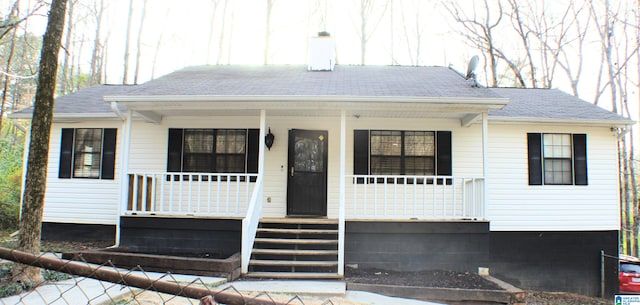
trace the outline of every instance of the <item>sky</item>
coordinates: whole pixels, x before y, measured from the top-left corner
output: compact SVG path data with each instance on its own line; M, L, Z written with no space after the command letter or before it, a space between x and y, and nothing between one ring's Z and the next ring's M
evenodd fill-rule
M393 7L385 6L385 1L378 0L368 20L373 30L367 45L366 65L415 64L415 29L419 27L422 32L418 64L429 66L450 66L460 71L466 71L468 61L474 55L482 55L477 48L468 44L457 31L459 27L444 8L442 0L393 0ZM218 56L217 42L222 28L222 3L215 16L211 14L213 0L148 0L146 15L142 30L139 83L188 66L216 64ZM338 64L360 64L359 23L359 0L273 0L269 64L307 64L308 41L320 31L328 31L335 40ZM263 64L263 52L265 44L266 0L229 0L226 13L221 64ZM107 40L106 65L108 69L106 83L122 84L127 17L129 0L105 0L106 11L101 37ZM592 32L585 48L589 51L581 82L581 97L590 101L594 94L594 80L598 67L594 63L599 61L599 44ZM83 72L87 72L91 50L94 24L91 18L74 20L76 31L76 45L82 44L81 60ZM134 0L130 59L134 63L136 55L136 43L144 0ZM501 45L508 54L522 51L517 38L501 32L499 36ZM570 0L560 0L547 3L547 10L539 13L559 18L558 3ZM461 7L471 10L481 11L480 1L456 0ZM98 0L78 0L77 11L87 10L96 4ZM31 21L31 30L43 32L46 18ZM570 92L569 83L558 76L554 87ZM6 8L14 0L1 0ZM213 48L208 48L209 36L214 40ZM502 24L508 28L511 24L507 17ZM129 82L132 82L133 64L131 62ZM399 21L403 18L408 20L406 28ZM392 8L394 19L388 18ZM409 33L412 39L406 39L405 33ZM381 11L388 13L381 19ZM408 44L414 52L408 53ZM84 30L87 37L80 37ZM481 68L486 64L481 60Z

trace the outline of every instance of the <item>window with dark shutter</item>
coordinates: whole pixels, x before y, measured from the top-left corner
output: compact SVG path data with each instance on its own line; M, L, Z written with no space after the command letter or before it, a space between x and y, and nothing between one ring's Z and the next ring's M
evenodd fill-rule
M451 160L451 131L400 131L378 130L354 130L354 175L401 175L418 176L451 175L452 171ZM363 179L358 179L357 183L364 183Z
M541 134L539 133L527 133L528 145L528 159L529 185L542 185L542 153Z
M586 134L574 134L573 137L574 166L574 181L575 185L588 185L587 172L587 139Z
M61 131L61 144L59 162L59 169L58 178L71 178L72 168L72 163L74 142L74 138L75 132L73 128L63 128Z
M257 173L258 167L259 143L259 129L181 129L173 128L169 130L167 161L167 172L230 173Z
M117 134L117 129L109 128L104 129L98 128L63 128L61 131L61 143L58 178L82 178L105 179L115 179L116 140Z
M529 185L588 185L587 177L586 134L535 133L527 133L528 152Z
M103 179L114 179L115 169L116 142L117 134L117 129L113 129L104 129L103 138L103 143L101 177Z

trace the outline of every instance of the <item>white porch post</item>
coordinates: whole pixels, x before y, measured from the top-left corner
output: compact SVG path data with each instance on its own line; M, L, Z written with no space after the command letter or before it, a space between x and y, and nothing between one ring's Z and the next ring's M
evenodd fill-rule
M256 232L262 212L263 182L264 177L265 157L266 114L266 110L262 109L260 113L259 151L258 160L258 175L253 193L249 202L246 214L242 222L242 233L241 250L241 274L247 274L248 272L250 258L255 239Z
M487 220L487 214L488 198L487 194L488 186L488 178L487 180L488 174L488 112L482 112L482 133L483 155L483 205L483 219Z
M264 170L265 156L265 151L266 121L266 109L265 111L264 109L260 111L260 123L259 142L258 171L258 175L259 175L263 174Z
M116 246L120 246L120 219L126 210L128 202L128 185L127 181L128 177L128 171L131 135L133 113L130 109L127 113L126 118L123 124L121 148L119 179L121 191L120 192L120 202L118 210L116 230Z
M346 112L342 109L341 114L340 146L340 164L339 209L339 229L338 260L338 275L344 275L345 253L345 206L346 202L345 201L346 165Z

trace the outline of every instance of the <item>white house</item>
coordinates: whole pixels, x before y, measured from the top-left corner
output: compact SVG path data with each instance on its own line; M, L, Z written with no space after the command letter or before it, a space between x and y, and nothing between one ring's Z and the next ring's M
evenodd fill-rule
M475 272L485 266L495 276L524 288L568 291L594 295L600 294L600 253L617 256L619 220L617 136L634 122L557 90L535 89L478 88L454 71L445 67L347 66L333 65L321 71L304 66L207 66L187 68L137 86L96 86L56 99L51 141L42 238L90 238L114 239L119 246L134 250L169 253L204 252L227 256L241 251L243 271L248 276L326 278L342 278L346 265L358 264L359 268L406 270L444 269ZM606 285L609 292L616 290L616 262L607 263ZM31 108L11 114L12 118L31 119Z

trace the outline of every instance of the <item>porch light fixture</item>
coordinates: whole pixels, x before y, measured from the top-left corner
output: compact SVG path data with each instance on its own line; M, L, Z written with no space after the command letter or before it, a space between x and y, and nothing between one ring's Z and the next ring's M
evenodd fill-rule
M265 144L269 151L272 146L273 145L275 136L272 134L270 128L268 133L265 137Z

